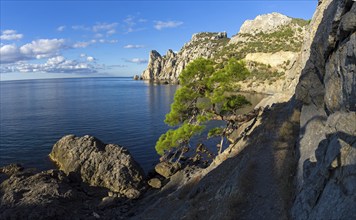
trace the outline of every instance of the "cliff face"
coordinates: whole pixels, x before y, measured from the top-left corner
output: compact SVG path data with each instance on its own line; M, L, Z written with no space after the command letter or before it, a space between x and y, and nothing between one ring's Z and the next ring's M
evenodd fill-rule
M308 50L305 51L303 61L304 65L296 91L296 98L302 101L300 140L298 144L299 156L297 179L298 193L291 213L295 219L313 219L317 218L338 219L356 219L356 213L356 131L356 77L355 73L356 67L356 3L351 0L323 0L314 16L312 29L315 35L306 42Z
M212 59L221 64L232 57L242 59L249 55L247 60L251 67L257 67L262 57L270 56L271 54L278 59L277 63L273 60L269 63L261 63L264 65L273 67L270 71L277 71L285 73L290 66L286 63L293 63L297 54L301 48L301 44L308 22L300 19L294 19L278 13L269 14L258 16L253 20L247 21L243 24L239 33L231 38L230 40L225 32L215 33L208 33L206 32L194 34L189 42L185 44L179 52L175 53L170 49L166 55L162 56L156 51L151 51L148 65L141 77L146 80L163 80L173 82L178 80L179 75L188 63L200 57ZM283 52L288 53L285 57Z
M141 76L144 80L164 80L172 82L176 82L178 79L178 77L181 72L189 62L199 57L203 57L209 59L213 57L217 51L219 51L226 45L229 40L225 32L213 33L204 32L202 33L194 34L189 42L185 44L182 48L178 53L174 53L172 50L168 50L166 55L162 56L156 51L151 51L148 66Z

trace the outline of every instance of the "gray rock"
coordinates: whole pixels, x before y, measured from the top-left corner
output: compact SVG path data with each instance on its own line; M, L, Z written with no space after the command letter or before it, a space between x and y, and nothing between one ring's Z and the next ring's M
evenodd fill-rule
M125 195L129 198L135 198L139 197L143 184L144 173L138 163L133 159L128 150L120 146L112 144L108 144L106 145L96 138L91 136L77 137L73 135L67 135L60 139L53 147L50 158L57 163L58 167L67 174L73 173L80 176L83 181L88 183L93 186L98 186L105 187L114 192L117 192Z
M312 22L311 29L313 33L306 43L309 48L303 52L304 61L301 61L304 65L296 91L296 98L303 102L300 125L300 139L297 145L300 156L298 164L297 193L291 212L293 219L356 219L356 177L356 84L355 71L356 26L355 22L356 6L355 2L351 0L324 0L320 2Z
M24 170L24 167L19 164L11 164L0 168L0 173L3 173L9 176L13 175L14 174L18 173Z
M162 187L162 183L161 180L160 180L157 178L153 178L149 180L148 183L151 187L159 189Z
M148 65L145 71L141 74L142 79L160 81L177 82L180 74L187 64L196 59L200 57L207 58L212 58L214 55L216 53L223 48L224 44L222 43L228 39L226 32L211 33L207 32L201 32L193 35L190 41L184 45L180 51L176 53L171 50L167 51L166 55L162 56L156 51L154 50L150 52Z
M22 171L10 174L5 181L0 184L0 219L66 219L85 218L95 207L99 203L99 199L90 196L78 187L78 183L73 182L70 178L66 176L64 172L56 170L50 170L38 173L33 172L30 170L22 170ZM89 192L95 191L95 194L104 195L105 193L104 189L92 188L88 188ZM3 171L9 168L2 168Z
M291 18L279 13L273 12L275 13L266 14L257 16L254 20L246 20L241 27L239 33L245 33L254 35L255 34L261 32L267 33L274 32L274 30L280 27L280 26L284 26L290 23L291 23L292 19Z
M155 171L159 174L166 178L168 178L174 174L179 168L176 164L168 162L161 162L155 166Z

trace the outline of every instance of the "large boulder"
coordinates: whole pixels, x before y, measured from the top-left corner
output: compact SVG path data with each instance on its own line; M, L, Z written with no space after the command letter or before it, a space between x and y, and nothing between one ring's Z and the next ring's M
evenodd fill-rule
M112 144L105 144L96 138L91 136L77 137L73 135L67 135L60 139L53 147L52 151L49 156L58 165L60 170L64 171L67 175L71 173L79 175L82 181L86 182L93 186L98 186L107 188L114 192L120 193L129 198L135 198L139 197L141 191L144 183L144 173L142 169L129 153L128 150L120 146Z

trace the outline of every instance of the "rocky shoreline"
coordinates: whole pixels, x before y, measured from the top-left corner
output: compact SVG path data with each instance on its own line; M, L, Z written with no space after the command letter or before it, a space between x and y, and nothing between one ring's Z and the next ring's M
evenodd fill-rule
M66 135L55 143L49 156L58 168L39 172L32 168L26 168L18 164L11 164L0 168L0 219L43 219L54 218L67 219L78 218L125 219L137 215L137 208L141 208L149 204L142 205L141 201L153 197L160 198L163 193L174 191L198 176L204 174L211 163L202 159L210 153L202 146L197 148L196 156L190 158L183 163L170 162L165 159L158 161L154 169L146 175L141 167L124 147L113 144L105 144L97 138L87 135L79 138L74 135ZM256 114L249 114L239 117L241 127L229 137L233 140L240 139L250 130L258 115L259 109ZM241 126L247 121L247 126ZM71 216L66 215L70 212Z

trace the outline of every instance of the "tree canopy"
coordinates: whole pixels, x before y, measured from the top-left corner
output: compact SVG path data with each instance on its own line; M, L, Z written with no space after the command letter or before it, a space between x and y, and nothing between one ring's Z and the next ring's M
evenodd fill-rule
M161 155L174 148L190 147L190 141L193 136L201 132L204 128L205 123L214 119L224 120L224 116L235 114L238 109L245 105L250 104L243 95L236 95L236 82L246 79L250 73L245 66L244 61L239 61L233 58L229 60L223 68L219 68L217 64L207 59L199 58L187 65L180 75L179 79L181 87L176 91L173 102L171 106L171 110L166 116L165 121L168 125L177 127L174 129L169 129L166 133L161 135L155 146L157 153ZM215 128L210 131L208 137L217 136L223 137L220 146L219 153L221 152L223 141L227 128L231 122L227 122L226 128Z

